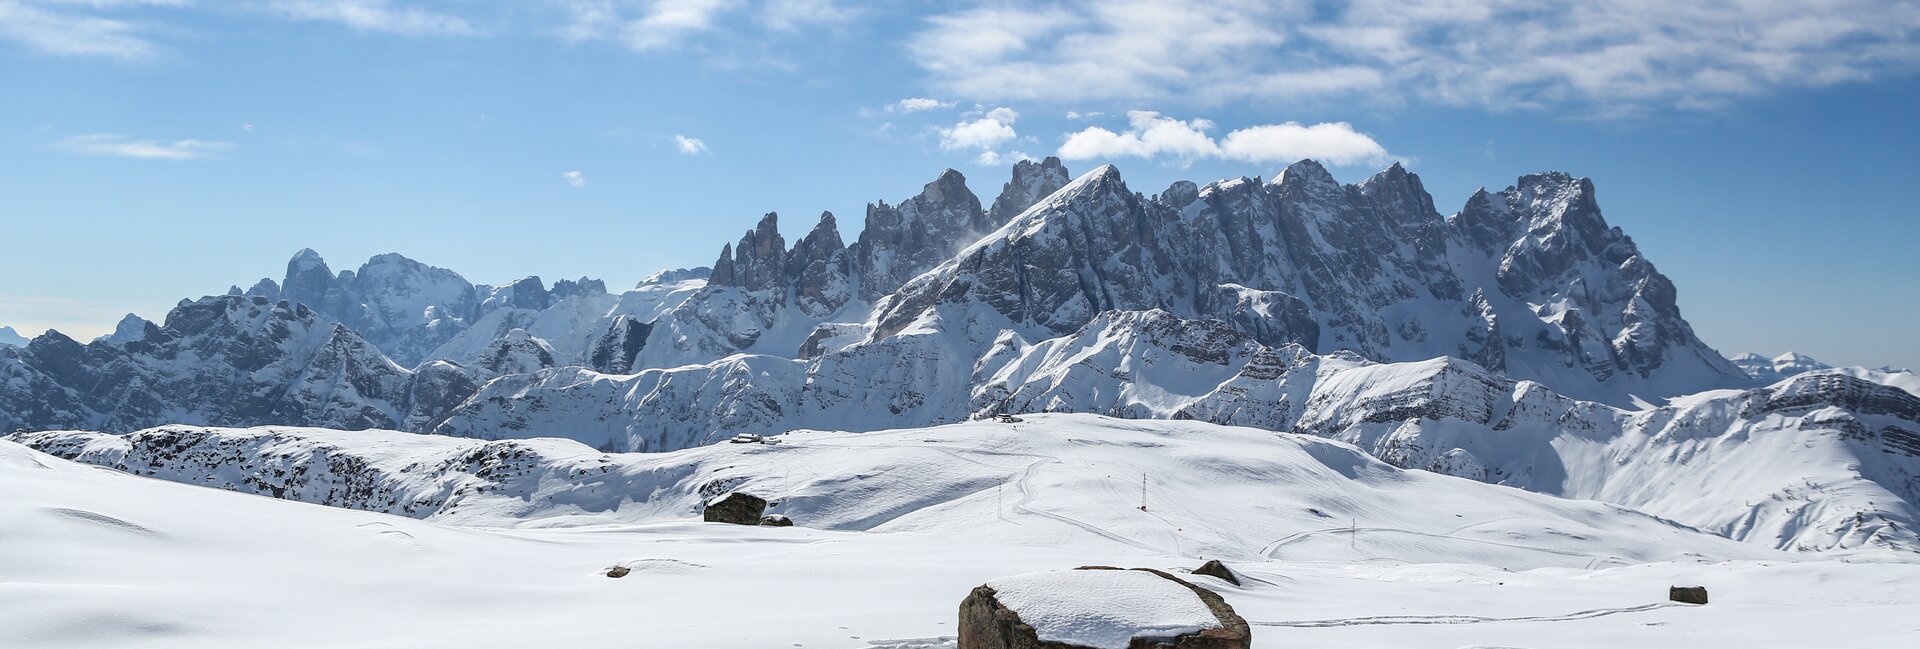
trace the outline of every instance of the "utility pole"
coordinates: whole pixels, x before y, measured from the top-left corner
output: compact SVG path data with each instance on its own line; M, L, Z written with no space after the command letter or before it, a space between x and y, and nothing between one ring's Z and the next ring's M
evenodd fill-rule
M1138 509L1144 512L1149 510L1146 503L1147 491L1147 474L1143 472L1141 484L1141 503Z
M1357 519L1350 518L1350 550L1357 550Z

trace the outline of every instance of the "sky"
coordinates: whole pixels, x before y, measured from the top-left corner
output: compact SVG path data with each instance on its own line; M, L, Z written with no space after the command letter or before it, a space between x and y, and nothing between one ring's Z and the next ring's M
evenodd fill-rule
M30 335L52 327L82 339L104 333L127 311L159 321L174 302L280 276L295 250L312 247L342 270L389 251L455 270L478 284L591 276L625 288L659 268L706 265L764 213L777 210L790 240L829 210L852 241L869 201L906 199L951 166L990 202L1017 159L1059 154L1075 174L1112 162L1134 190L1152 194L1174 181L1272 175L1291 161L1311 156L1351 183L1399 161L1421 176L1443 215L1456 211L1476 188L1502 189L1523 174L1555 169L1594 179L1603 211L1679 289L1680 308L1704 340L1724 353L1801 351L1834 364L1920 366L1920 166L1920 4L1871 0L1349 1L1133 0L965 3L725 0L0 0L0 322Z

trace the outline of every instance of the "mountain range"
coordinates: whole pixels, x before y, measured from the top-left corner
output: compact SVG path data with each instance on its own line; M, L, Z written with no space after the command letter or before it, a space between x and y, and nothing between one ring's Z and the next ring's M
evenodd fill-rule
M619 294L594 279L474 284L457 273L389 253L337 273L313 250L297 252L281 278L178 304L160 324L129 316L112 334L85 344L51 331L22 346L0 346L0 430L80 430L122 433L168 425L387 429L489 440L561 436L607 451L677 452L749 433L778 434L797 429L865 431L939 425L995 414L1086 413L1133 419L1177 419L1313 435L1348 442L1391 465L1634 508L1735 539L1791 550L1920 549L1920 384L1911 373L1826 367L1803 357L1726 359L1700 339L1680 313L1677 288L1601 213L1594 183L1561 172L1526 175L1501 191L1477 191L1454 213L1442 215L1416 175L1397 164L1359 183L1342 184L1309 159L1270 179L1240 178L1137 193L1108 165L1073 178L1058 159L1020 162L989 204L949 169L905 201L869 203L859 236L847 244L830 212L790 244L770 213L703 268L664 271Z

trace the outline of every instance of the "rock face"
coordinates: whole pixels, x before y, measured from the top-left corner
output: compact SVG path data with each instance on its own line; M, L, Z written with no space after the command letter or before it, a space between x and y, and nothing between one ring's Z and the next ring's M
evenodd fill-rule
M763 521L763 515L768 504L765 499L741 492L732 492L709 501L703 510L703 520L707 522L727 523L741 525L760 525Z
M1251 627L1218 595L1160 571L1148 569L1124 570L1096 565L1063 572L1023 575L994 580L973 590L960 605L958 647L962 649L1150 649L1162 646L1186 649L1245 649L1251 646Z

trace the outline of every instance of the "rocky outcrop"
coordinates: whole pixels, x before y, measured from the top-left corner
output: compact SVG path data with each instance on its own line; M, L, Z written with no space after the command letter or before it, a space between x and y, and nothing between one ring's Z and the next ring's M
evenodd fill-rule
M1192 574L1210 576L1236 586L1241 585L1241 579L1221 561L1214 559L1207 561L1192 571Z
M716 498L706 503L702 515L704 521L742 525L762 525L763 516L768 504L765 499L741 492L732 492Z
M596 340L588 360L589 366L600 372L616 374L627 374L633 367L633 361L644 345L652 326L636 317L623 314L614 317L607 325L605 332Z

